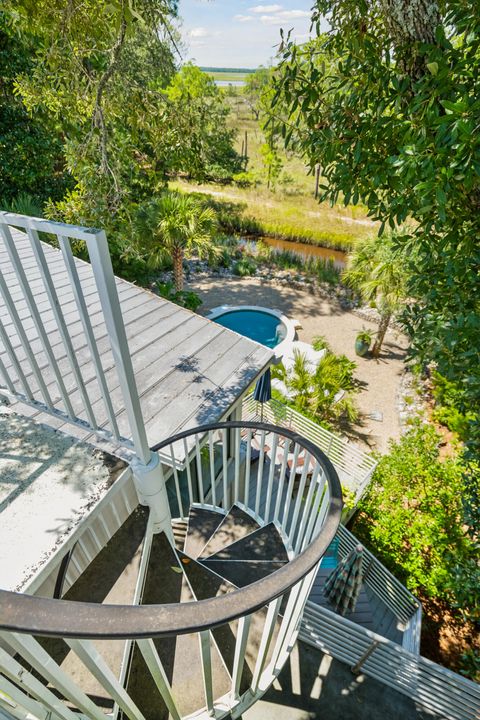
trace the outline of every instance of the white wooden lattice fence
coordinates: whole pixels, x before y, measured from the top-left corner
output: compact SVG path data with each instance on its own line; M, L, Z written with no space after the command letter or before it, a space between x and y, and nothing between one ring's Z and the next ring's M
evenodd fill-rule
M265 422L286 427L297 432L317 445L329 458L335 467L343 487L348 489L354 496L355 505L367 489L377 462L373 456L360 450L333 433L327 430L295 410L275 399L262 404L255 401L251 393L243 400L242 415L245 420L258 419L262 416Z

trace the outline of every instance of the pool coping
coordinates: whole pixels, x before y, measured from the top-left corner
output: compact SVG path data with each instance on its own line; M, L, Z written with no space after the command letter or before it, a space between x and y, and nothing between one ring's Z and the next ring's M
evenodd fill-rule
M272 315L278 318L284 325L286 329L286 337L277 345L271 349L275 356L275 362L279 362L288 346L295 340L296 332L296 323L283 314L280 310L269 308L264 306L248 305L223 305L212 308L205 318L213 321L222 315L227 313L239 311L257 311ZM254 339L252 342L256 342Z

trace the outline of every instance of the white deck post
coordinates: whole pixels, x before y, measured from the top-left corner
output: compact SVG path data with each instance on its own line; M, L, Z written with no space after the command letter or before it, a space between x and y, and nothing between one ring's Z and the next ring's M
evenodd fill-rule
M112 352L115 362L134 444L136 455L131 464L140 503L148 505L153 516L153 532L165 531L172 538L171 517L163 472L158 453L152 453L149 447L129 349L106 236L103 231L86 241L108 332L110 337Z

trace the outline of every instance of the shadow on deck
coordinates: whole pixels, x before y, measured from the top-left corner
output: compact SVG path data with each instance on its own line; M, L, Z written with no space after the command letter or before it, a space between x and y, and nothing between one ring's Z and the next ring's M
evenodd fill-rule
M298 641L290 658L277 679L261 701L243 715L243 720L386 720L441 720L442 716L430 713L412 700L381 683L363 675L354 676L348 666Z

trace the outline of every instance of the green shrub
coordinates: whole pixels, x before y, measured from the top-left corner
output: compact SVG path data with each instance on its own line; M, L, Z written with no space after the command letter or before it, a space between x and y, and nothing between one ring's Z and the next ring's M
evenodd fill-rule
M244 257L235 263L233 267L233 273L238 276L242 277L254 275L256 273L257 265L253 259L248 257Z
M433 390L433 395L436 406L433 413L434 419L439 423L446 426L451 431L457 433L462 440L467 440L472 425L475 421L477 414L469 409L464 409L467 403L465 388L461 387L456 383L449 380L436 371L432 372Z
M321 335L316 335L313 339L311 343L315 351L319 351L325 348L328 352L332 352L330 346L325 336Z
M291 250L277 250L273 248L266 243L259 241L256 247L256 255L259 260L266 263L270 266L283 270L296 270L310 276L314 277L320 282L325 282L333 285L339 283L341 271L336 267L332 258L305 257Z
M232 179L235 184L242 188L246 188L254 186L257 186L260 182L259 178L253 173L248 171L243 171L245 172L240 172L234 175Z
M418 421L398 442L391 442L389 454L380 459L367 495L362 501L360 507L361 512L354 523L354 531L389 569L412 591L419 589L428 596L441 598L461 607L466 615L476 612L469 595L465 591L465 582L458 568L469 568L476 555L476 547L464 524L463 496L465 491L465 474L467 469L462 455L440 459L438 449L439 437L434 428Z
M305 359L305 355L296 351L293 368L287 372L281 362L272 370L272 377L280 379L285 383L291 395L291 400L283 398L286 403L313 420L330 429L338 428L340 419L350 422L356 421L358 417L358 410L353 396L357 391L357 384L354 378L354 372L356 364L343 355L336 355L330 352L325 356L313 372Z
M156 284L159 295L164 298L187 309L192 310L194 313L202 303L199 295L192 291L176 291L173 282L161 283Z
M26 192L21 192L9 201L5 198L0 199L0 208L14 213L32 216L41 218L43 215L42 203L37 198Z
M476 648L470 648L463 653L460 659L460 673L476 682L480 682L480 650Z

